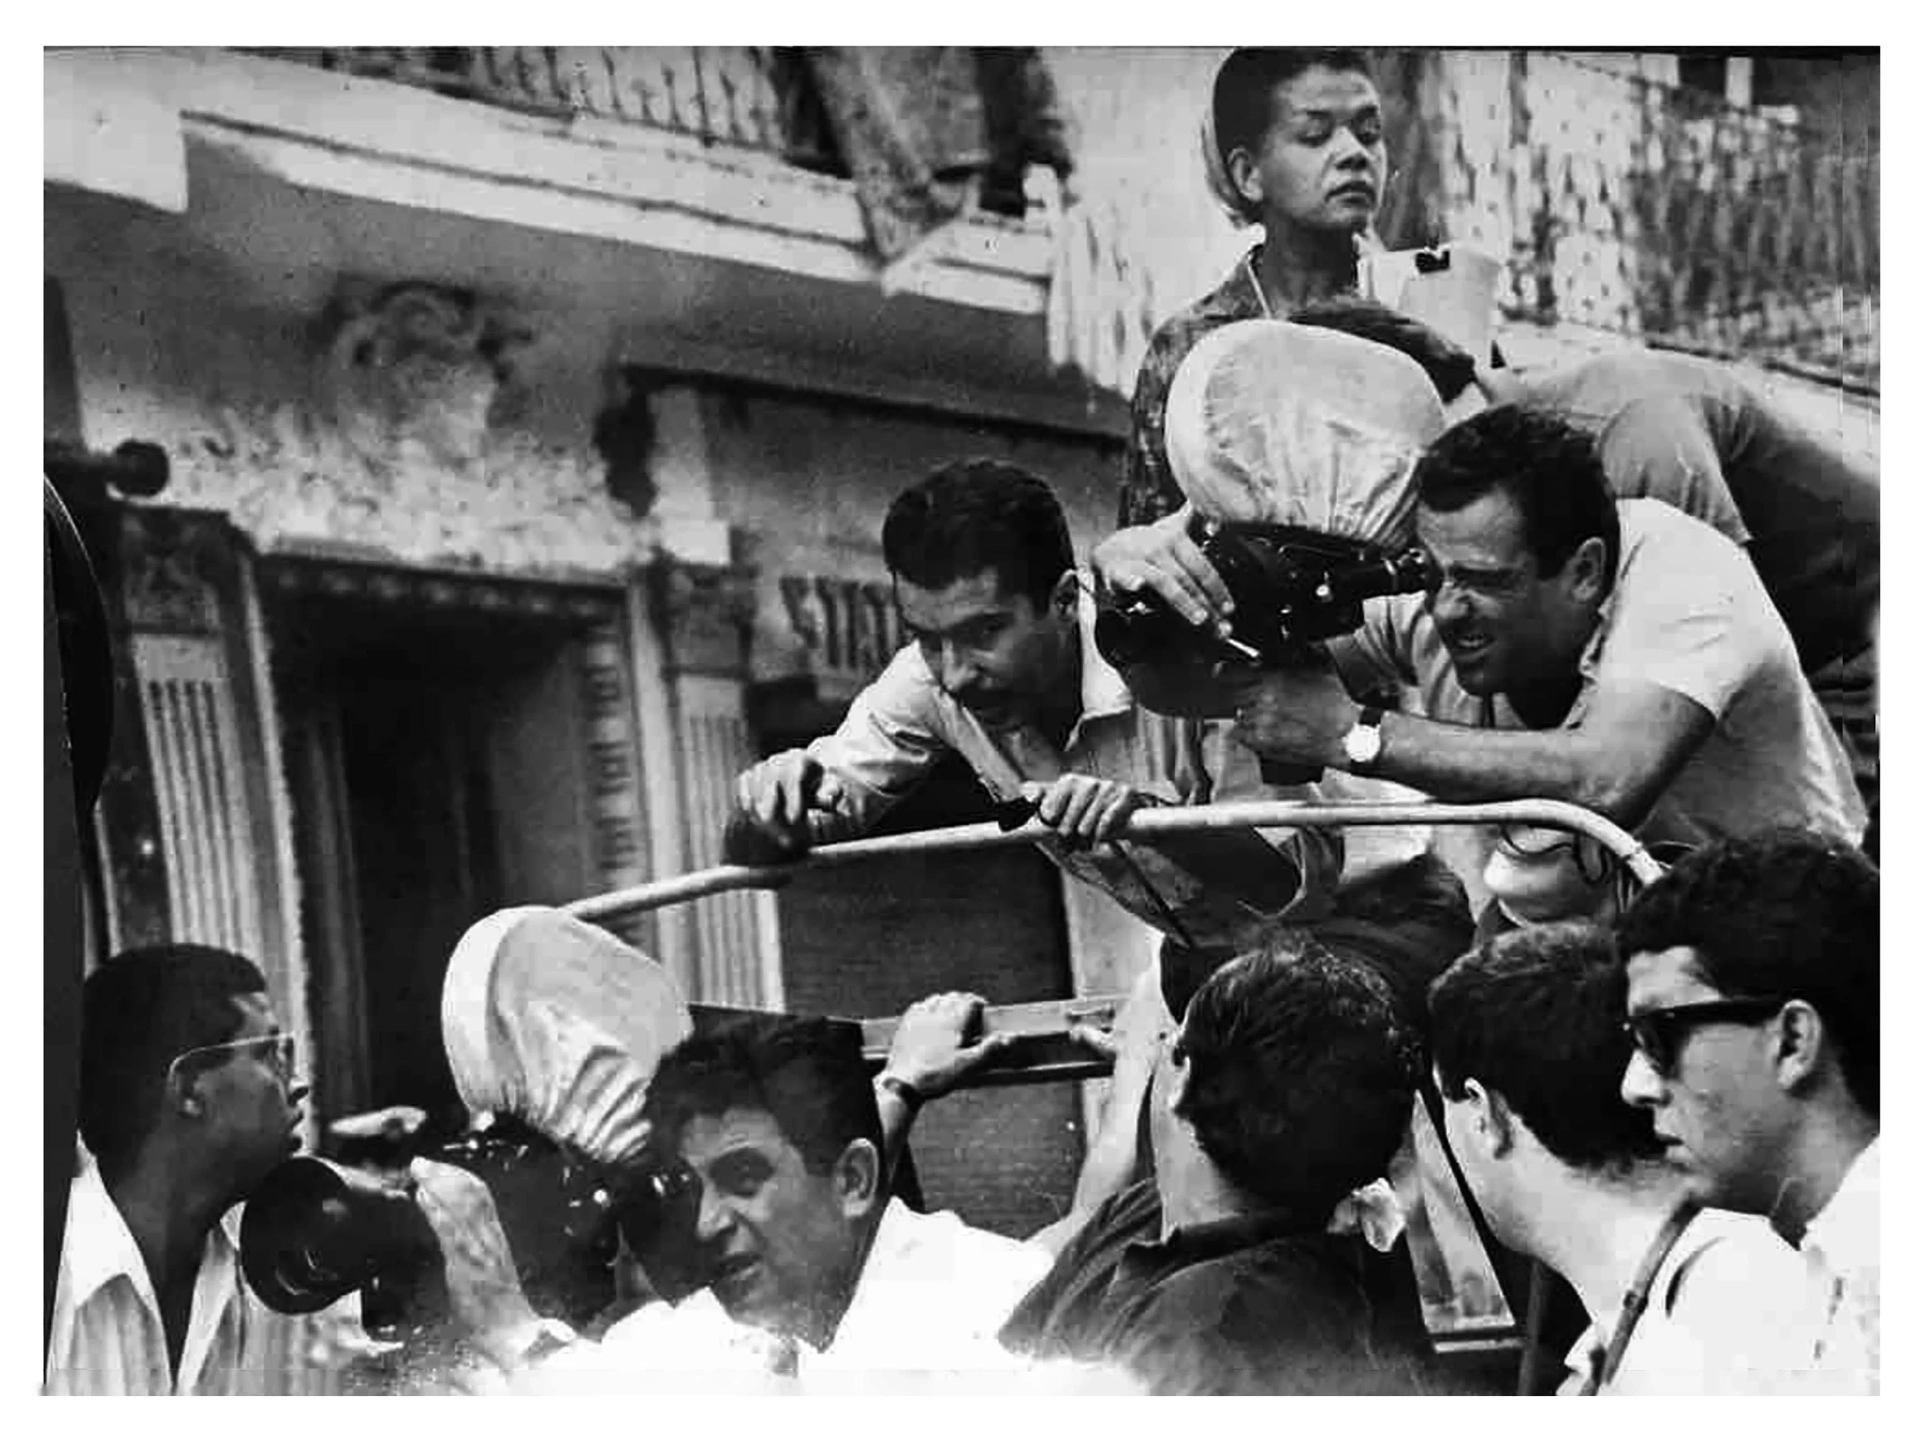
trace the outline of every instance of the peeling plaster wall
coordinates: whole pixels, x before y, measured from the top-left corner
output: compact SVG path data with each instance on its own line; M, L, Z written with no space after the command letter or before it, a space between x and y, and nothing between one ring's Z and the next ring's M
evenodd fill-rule
M410 437L372 455L357 445L332 397L336 381L323 316L249 306L218 260L182 241L170 224L105 200L63 197L49 206L47 270L62 283L71 325L83 434L90 445L106 449L126 438L152 439L167 448L174 472L159 504L222 510L264 551L295 549L508 574L619 577L654 551L654 526L606 494L602 463L590 444L592 416L599 403L598 353L576 342L566 316L531 316L552 326L516 354L515 381L494 396L491 424L457 463Z

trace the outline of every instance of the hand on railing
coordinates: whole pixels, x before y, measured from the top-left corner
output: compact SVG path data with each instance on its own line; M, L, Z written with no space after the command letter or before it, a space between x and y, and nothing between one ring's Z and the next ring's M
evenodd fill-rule
M975 993L942 992L920 1000L903 1011L893 1037L882 1076L894 1078L908 1085L923 1101L942 1096L970 1074L996 1060L1014 1040L1010 1033L984 1034L981 1022L987 1003Z

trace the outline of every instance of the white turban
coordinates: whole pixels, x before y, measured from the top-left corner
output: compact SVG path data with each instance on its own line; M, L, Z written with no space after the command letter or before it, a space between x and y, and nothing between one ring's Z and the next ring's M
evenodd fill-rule
M1418 363L1393 349L1337 331L1276 320L1251 319L1222 326L1198 342L1177 370L1166 406L1166 448L1174 476L1199 513L1214 520L1286 524L1397 548L1411 542L1412 470L1421 453L1445 428L1440 398Z
M616 1163L635 1154L646 1136L641 1111L646 1088L661 1057L692 1031L687 1003L664 968L607 932L554 908L528 906L502 910L473 925L458 943L447 968L442 997L443 1037L456 1088L471 1113L514 1114L539 1131L603 1163Z

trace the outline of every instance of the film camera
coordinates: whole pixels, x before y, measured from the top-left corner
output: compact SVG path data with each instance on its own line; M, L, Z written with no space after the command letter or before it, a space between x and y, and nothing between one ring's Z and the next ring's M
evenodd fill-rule
M707 1283L695 1234L700 1198L699 1178L681 1162L649 1151L616 1167L602 1166L512 1117L496 1116L457 1139L414 1154L467 1169L485 1181L493 1196L527 1298L536 1311L582 1327L614 1299L612 1263L623 1242L661 1298L674 1302ZM248 1282L270 1308L290 1315L317 1311L353 1291L362 1293L362 1325L375 1337L403 1341L422 1337L446 1321L450 1311L444 1255L430 1224L407 1191L369 1172L302 1155L279 1165L246 1204L241 1231L241 1263Z
M1364 601L1375 596L1421 592L1432 586L1431 567L1421 550L1390 551L1380 545L1297 526L1254 523L1221 523L1196 516L1190 532L1235 601L1233 633L1224 639L1188 622L1151 592L1109 593L1101 598L1094 639L1102 655L1119 669L1159 668L1178 673L1214 672L1223 666L1278 668L1305 658L1318 643L1360 628ZM1270 782L1308 781L1318 773L1268 769Z

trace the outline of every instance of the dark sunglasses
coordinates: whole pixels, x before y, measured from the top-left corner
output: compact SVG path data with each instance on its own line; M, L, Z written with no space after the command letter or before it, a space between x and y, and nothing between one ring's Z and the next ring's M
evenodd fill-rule
M1637 1050L1644 1055L1656 1072L1663 1075L1670 1073L1684 1039L1697 1027L1716 1022L1756 1022L1770 1017L1791 999L1783 996L1753 996L1696 1002L1651 1010L1629 1017L1622 1025Z

